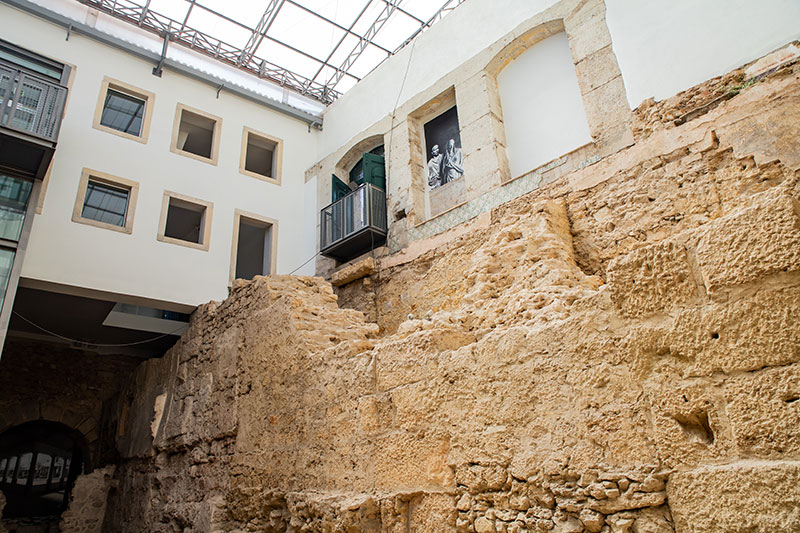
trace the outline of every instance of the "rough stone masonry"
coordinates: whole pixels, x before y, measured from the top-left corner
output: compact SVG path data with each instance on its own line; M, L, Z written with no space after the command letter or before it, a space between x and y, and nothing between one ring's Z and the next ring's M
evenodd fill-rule
M491 532L624 533L800 531L800 142L800 70L795 62L744 88L738 71L660 103L648 103L636 111L635 145L495 209L445 244L403 261L388 257L336 291L322 279L274 276L236 285L228 299L199 308L182 340L163 358L142 364L108 411L116 414L119 466L96 476L97 490L109 491L103 530L118 532Z

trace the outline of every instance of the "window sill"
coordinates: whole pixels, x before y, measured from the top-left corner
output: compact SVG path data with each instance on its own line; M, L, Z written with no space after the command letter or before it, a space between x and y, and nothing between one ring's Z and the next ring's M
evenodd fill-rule
M203 251L209 251L209 243L196 243L159 234L156 240L166 243L178 245Z
M73 216L71 221L78 223L118 232L126 234L132 234L132 224L129 226L119 226L112 224L94 220L95 219L90 219L79 216Z
M148 139L143 136L138 136L120 131L100 124L93 124L93 128L99 131L111 134L130 140L138 142L143 144L147 144Z

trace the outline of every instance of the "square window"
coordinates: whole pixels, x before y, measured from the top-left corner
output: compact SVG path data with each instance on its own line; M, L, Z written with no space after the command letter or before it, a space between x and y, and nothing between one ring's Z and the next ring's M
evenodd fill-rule
M93 127L97 129L143 143L147 142L154 98L154 94L116 80L105 78L102 85L94 120Z
M127 233L132 233L133 218L138 191L138 183L104 173L88 169L84 169L80 180L76 202L74 207L72 221Z
M162 241L208 251L209 245L211 222L211 218L213 207L211 203L170 192L165 192L158 237Z
M141 134L142 121L144 113L145 104L145 100L111 89L106 92L106 97L100 123L104 126L132 135L137 136Z
M280 185L280 179L282 148L282 141L277 138L261 133L245 127L243 131L242 149L240 165L240 172L246 175L274 183Z
M258 275L266 275L274 273L277 244L277 221L262 216L245 213L237 209L235 213L234 230L232 245L231 270L230 282L234 279L244 279L249 280Z
M217 164L219 139L221 124L221 118L178 104L172 142L171 150L176 153L214 164Z
M127 210L130 190L96 181L90 178L87 187L81 217L122 227L124 226Z

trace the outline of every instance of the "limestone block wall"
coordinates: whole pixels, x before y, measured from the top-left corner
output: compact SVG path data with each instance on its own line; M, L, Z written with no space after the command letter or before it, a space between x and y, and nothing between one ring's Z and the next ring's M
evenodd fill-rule
M800 67L793 62L715 102L718 80L636 113L636 144L590 165L569 171L439 238L379 260L373 274L342 286L340 302L329 285L318 278L269 277L236 286L229 299L200 308L182 339L164 358L140 365L115 409L125 430L116 441L122 457L105 514L104 531L457 532L661 533L797 531L800 527L800 387L800 150ZM340 303L371 310L378 324ZM692 114L677 110L687 100L698 104Z

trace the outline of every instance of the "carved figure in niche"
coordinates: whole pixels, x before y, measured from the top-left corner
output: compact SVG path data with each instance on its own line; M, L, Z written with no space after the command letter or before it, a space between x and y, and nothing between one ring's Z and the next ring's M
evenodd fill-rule
M462 149L455 147L455 140L451 138L448 143L442 162L442 167L441 182L446 183L460 177L464 174L462 159Z
M434 145L432 148L432 156L428 162L428 183L431 188L437 187L442 184L441 180L442 162L443 156L439 151L438 145Z

